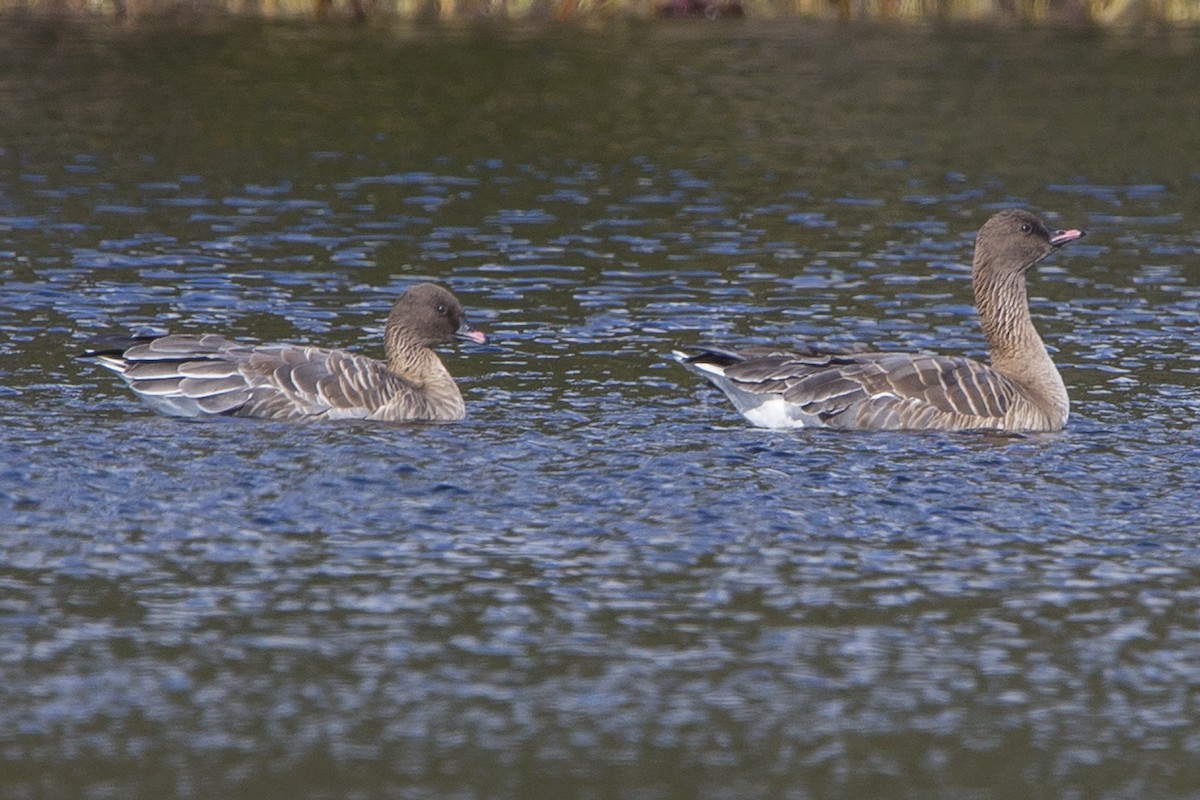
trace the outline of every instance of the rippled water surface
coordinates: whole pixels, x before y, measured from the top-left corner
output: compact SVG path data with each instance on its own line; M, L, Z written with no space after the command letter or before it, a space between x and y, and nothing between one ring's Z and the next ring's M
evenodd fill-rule
M552 34L233 27L196 34L13 25L0 34L0 777L1 797L733 798L966 797L1159 798L1200 796L1200 159L1200 41L1193 35L692 25ZM1045 436L775 432L750 428L720 395L666 357L679 344L811 341L984 355L968 294L972 233L993 209L1020 204L1090 234L1041 265L1030 286L1035 316L1073 395L1068 430ZM112 376L74 358L89 338L109 333L207 330L379 352L383 318L400 290L425 278L451 286L492 342L443 352L467 399L470 418L454 425L195 423L152 416Z

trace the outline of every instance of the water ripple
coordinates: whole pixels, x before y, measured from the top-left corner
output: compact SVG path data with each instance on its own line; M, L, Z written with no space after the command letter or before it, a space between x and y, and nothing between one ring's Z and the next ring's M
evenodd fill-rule
M840 31L833 46L796 31L772 41L745 30L714 45L638 30L618 63L594 44L421 35L402 41L291 31L255 33L288 47L250 47L234 32L188 45L214 57L181 59L157 37L82 42L139 68L92 70L53 60L64 51L92 64L73 36L23 52L0 91L24 120L0 154L0 520L0 767L15 796L244 796L269 783L277 794L433 796L868 797L902 793L964 798L1011 785L1014 796L1183 797L1194 791L1200 557L1196 534L1200 313L1193 200L1163 163L1188 150L1193 74L1107 39L1100 59L1093 40L932 36L894 51L891 33ZM1062 369L1074 403L1068 430L1053 435L850 434L754 430L716 392L668 358L680 344L815 343L984 355L969 292L972 236L985 211L1016 203L1090 233L1031 273L1033 316ZM490 344L441 350L471 410L455 425L195 423L152 416L109 373L74 358L93 335L174 329L347 347L378 355L389 305L406 286L429 279L450 285ZM1082 69L1131 103L1153 98L1155 114L1129 113L1097 149L1088 94L1057 91ZM1156 148L1119 147L1152 115ZM571 89L541 109L546 76ZM997 75L1028 90L994 93Z

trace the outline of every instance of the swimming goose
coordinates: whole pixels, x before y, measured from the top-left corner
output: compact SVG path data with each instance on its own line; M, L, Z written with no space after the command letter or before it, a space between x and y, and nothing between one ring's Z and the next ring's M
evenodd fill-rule
M461 420L466 407L455 381L431 347L458 337L483 344L487 337L467 323L461 303L446 289L429 283L412 286L398 298L387 320L384 335L385 362L343 350L284 343L252 344L237 342L217 334L173 335L127 339L116 345L89 350L83 355L118 373L138 396L155 411L172 416L199 417L218 415L286 420L333 419L365 419L392 422Z
M1069 416L1069 401L1064 383L1031 320L1026 291L1026 273L1058 247L1082 237L1085 232L1075 229L1051 231L1036 215L1018 208L995 213L977 233L973 263L973 289L981 326L990 351L990 366L962 357L886 352L840 353L763 348L735 351L712 347L674 354L676 359L720 388L752 424L768 428L823 427L843 429L1049 431L1062 430Z

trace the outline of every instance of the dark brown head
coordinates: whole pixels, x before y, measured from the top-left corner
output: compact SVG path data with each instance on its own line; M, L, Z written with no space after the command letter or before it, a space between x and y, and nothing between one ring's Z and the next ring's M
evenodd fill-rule
M975 272L986 269L998 274L1013 274L1022 275L1060 246L1084 236L1084 232L1076 229L1062 230L1051 230L1035 215L1023 209L1006 209L995 214L984 223L976 238L974 265Z
M386 336L389 344L394 342L428 347L461 338L481 344L486 342L486 336L468 324L463 306L451 292L430 282L413 286L405 291L396 302L388 319Z

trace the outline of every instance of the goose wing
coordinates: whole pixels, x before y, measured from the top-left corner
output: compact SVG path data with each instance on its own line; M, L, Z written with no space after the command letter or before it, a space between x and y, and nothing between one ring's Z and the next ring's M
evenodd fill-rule
M814 350L790 351L759 349L755 351L733 351L709 348L689 357L685 363L710 377L730 395L743 398L743 411L750 397L774 396L782 400L791 417L810 423L842 428L997 428L1019 399L1019 391L1012 381L983 364L966 358L892 353L822 353Z
M296 419L321 416L332 418L362 418L370 416L381 407L396 400L399 395L414 394L414 386L389 371L382 362L345 351L282 344L255 347L240 365L240 372L252 387L246 404L238 411L238 415L279 419Z
M816 370L789 384L784 393L785 401L820 406L813 410L831 427L906 429L937 428L976 428L999 427L1019 398L1019 390L1010 380L985 365L967 358L929 355L890 354L865 354L861 356L832 359L828 367Z
M139 396L153 407L165 413L186 416L220 414L290 420L314 417L357 418L369 416L378 408L415 388L388 370L382 362L343 351L287 344L248 345L213 334L197 335L170 335L134 344L118 355L97 353L102 364L119 372Z

